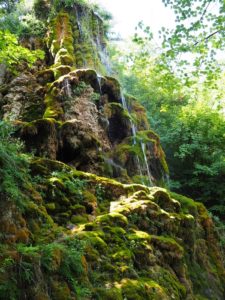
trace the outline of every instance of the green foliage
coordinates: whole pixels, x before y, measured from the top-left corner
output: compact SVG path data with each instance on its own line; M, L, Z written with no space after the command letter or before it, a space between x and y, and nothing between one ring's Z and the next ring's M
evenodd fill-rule
M87 3L87 1L85 0L53 0L53 6L54 6L59 9L60 8L64 7L68 8L72 8L75 5L86 5Z
M14 259L10 257L7 257L1 261L0 268L1 281L0 288L0 299L6 299L5 296L10 300L23 299L27 298L29 294L28 288L38 282L40 283L40 276L46 276L45 284L48 284L49 276L56 273L66 280L70 287L78 297L78 299L82 299L91 294L88 288L80 283L79 279L84 272L82 261L82 257L86 246L85 242L74 238L70 239L69 238L61 242L55 242L44 245L30 246L19 244L16 249L20 259Z
M34 3L33 7L34 9L34 13L37 18L41 20L47 20L50 12L50 5L49 1L43 0L35 0Z
M32 14L28 14L22 18L20 25L20 30L18 33L19 37L23 38L36 37L43 38L46 32L46 27L44 23L36 19Z
M225 139L224 135L225 129L225 120L222 115L203 103L196 103L188 105L181 110L175 121L171 124L169 130L167 127L167 132L162 139L166 149L170 149L171 154L167 156L170 167L171 177L179 183L176 190L204 202L210 207L216 204L224 205L224 191L223 178L225 178L225 158L224 154L225 148Z
M91 100L95 103L98 103L100 99L100 95L99 94L94 92L91 96Z
M0 141L1 139L0 148L0 193L3 194L16 202L20 207L24 205L24 197L22 190L26 183L29 178L29 172L28 161L26 157L21 153L22 149L22 143L18 140L12 137L13 131L12 126L8 123L1 121L0 124Z
M5 298L6 294L9 300L14 300L18 299L19 291L16 284L18 284L17 283L14 277L10 278L8 278L8 277L11 271L12 272L14 264L14 260L10 257L6 257L6 258L2 260L0 268L0 275L8 279L3 282L1 282L0 287L0 298L1 300L5 300Z
M82 180L78 178L74 178L71 174L67 174L67 172L58 172L56 171L52 173L53 178L55 177L62 181L62 183L67 192L68 193L73 196L75 196L78 201L82 201L84 197L83 194L84 191L87 184L87 182L86 180ZM53 186L54 189L56 187L56 191L57 191L57 187L55 185L53 180L52 186Z
M165 28L162 28L160 33L163 40L163 47L165 50L165 56L167 56L167 61L176 60L177 65L178 65L189 74L192 73L193 75L200 74L207 77L206 78L209 82L214 78L219 76L220 67L216 61L216 57L218 50L223 50L225 45L224 40L224 34L225 8L223 0L162 0L165 5L173 9L176 17L176 28L171 31ZM186 53L192 53L192 60L188 59ZM191 71L187 69L188 64L192 66Z
M87 88L87 86L85 82L81 81L76 87L74 87L72 91L75 96L80 96Z
M103 184L98 184L97 186L96 184L95 192L96 190L96 195L98 202L103 202L105 199L105 194L106 192L104 186L101 185Z
M84 269L82 263L82 258L86 244L85 242L77 239L67 239L62 243L57 243L57 242L43 246L42 251L41 264L46 271L50 274L56 271L61 275L63 279L67 281L71 288L77 295L78 299L82 299L90 295L90 290L86 287L81 284L78 280L83 273L84 273Z
M13 11L20 0L0 0L0 12L7 13L9 13Z
M78 5L86 7L90 7L90 3L89 5L86 0L52 0L47 3L45 1L41 0L36 0L34 5L35 13L35 14L38 18L43 19L51 18L55 17L58 12L63 9L71 10L75 5ZM42 14L42 10L43 4L46 9L46 10L43 16Z
M218 216L214 215L212 215L212 218L215 224L216 230L219 238L220 244L223 249L225 249L225 225L224 221L221 220ZM222 206L221 204L220 209L224 210L223 211L223 215L225 215L224 209L224 205Z
M129 51L123 52L114 48L112 52L115 70L119 72L119 76L126 91L132 94L146 107L148 114L148 118L154 131L158 133L165 151L170 170L170 188L198 200L205 202L207 206L212 208L215 213L224 216L224 210L220 208L224 206L224 188L223 181L225 173L224 156L224 134L225 130L224 109L224 97L222 74L220 81L216 82L213 90L211 86L201 82L203 77L197 78L198 84L191 77L187 85L171 71L171 69L164 57L157 54L151 42L143 39L137 40L138 36L135 36L135 44L129 45ZM140 139L146 138L141 136ZM174 63L171 59L170 63Z
M16 67L24 62L28 63L30 67L38 58L42 59L44 58L44 54L42 50L30 51L30 50L19 45L18 41L15 35L12 34L8 31L1 31L0 29L0 63L7 65L8 68L15 72L16 71Z
M6 31L8 31L14 34L21 39L25 38L36 37L43 37L46 31L46 26L39 20L35 17L32 7L33 3L33 1L14 1L17 2L13 7L14 8L6 13L4 13L0 19L1 30ZM0 15L1 17L1 13L0 11Z

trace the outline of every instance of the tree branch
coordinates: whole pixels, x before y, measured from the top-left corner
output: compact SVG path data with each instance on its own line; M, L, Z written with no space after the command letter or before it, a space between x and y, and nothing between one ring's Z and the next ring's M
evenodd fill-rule
M210 40L209 39L213 36L217 34L217 33L221 31L222 30L218 30L210 34L206 37L200 41L197 41L196 44L195 42L193 46L196 46L200 43L204 41Z
M201 16L199 21L201 22L203 19L208 9L209 5L210 5L212 0L209 0L209 1L204 10Z

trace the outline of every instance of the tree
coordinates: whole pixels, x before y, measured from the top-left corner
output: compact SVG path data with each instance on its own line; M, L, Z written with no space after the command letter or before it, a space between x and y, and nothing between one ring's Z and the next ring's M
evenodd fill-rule
M16 36L12 34L8 31L4 31L0 30L0 64L3 64L13 71L16 71L15 65L16 66L24 62L28 63L28 65L32 65L38 58L43 59L44 57L44 52L40 50L32 51L19 45L18 41Z
M225 135L224 137L225 127L224 108L222 105L225 93L222 86L218 88L220 81L218 82L217 89L213 89L209 86L201 82L201 78L197 78L198 84L186 85L182 81L164 60L159 53L155 51L150 42L144 41L143 37L135 36L135 45L127 47L131 50L125 53L120 50L118 54L114 50L115 69L119 72L119 76L126 90L140 100L146 108L151 127L159 134L163 148L166 154L170 170L170 187L171 189L203 202L221 217L225 218L225 197L224 199L225 190L223 182L225 178ZM216 103L220 100L220 105Z
M15 8L17 3L21 2L19 1L21 0L12 0L4 1L0 0L0 12L6 13L8 14L12 12Z
M173 186L172 187L179 192L194 198L204 203L210 208L225 219L225 189L224 185L225 175L225 138L224 134L225 130L225 117L213 109L203 102L193 102L181 108L177 116L164 133L162 140L168 155L167 156L171 174Z
M160 33L163 39L164 56L171 61L171 59L176 60L176 64L184 69L184 66L190 66L184 70L188 73L183 73L184 77L191 74L205 76L208 82L220 74L221 66L216 59L218 56L218 52L224 50L225 44L225 4L224 0L162 0L165 5L170 7L173 9L176 16L176 28L171 31L163 27Z

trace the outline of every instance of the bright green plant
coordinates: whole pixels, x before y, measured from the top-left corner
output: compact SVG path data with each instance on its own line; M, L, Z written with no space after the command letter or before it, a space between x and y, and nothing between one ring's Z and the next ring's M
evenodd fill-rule
M103 202L105 200L105 196L106 192L104 186L103 186L100 184L98 184L95 189L96 191L96 195L98 202Z
M77 86L73 88L73 91L72 91L75 96L79 96L86 90L87 86L85 83L86 82L81 81Z
M87 184L87 182L86 180L82 180L78 178L74 178L71 173L70 175L69 173L69 177L66 171L65 172L61 172L54 171L52 174L53 178L55 177L62 181L64 187L70 195L74 196L79 201L83 200L83 193ZM58 188L55 189L55 185L53 181L52 185L53 189L53 194L54 192L54 191L58 192Z
M0 30L0 64L4 64L11 70L15 72L16 72L16 67L25 61L30 67L38 58L43 60L44 56L44 52L40 50L32 51L19 45L18 41L15 35L12 34L8 31L4 31Z
M12 126L8 123L0 120L0 141L1 139L0 148L0 193L13 200L21 207L25 204L25 197L23 194L23 188L26 184L29 178L29 170L27 157L22 154L22 149L23 145L18 139L12 138L13 130Z
M16 279L12 276L13 277L9 277L9 274L13 271L14 263L15 263L13 259L9 257L7 257L1 261L0 268L0 276L2 276L6 278L6 280L0 284L0 298L1 300L5 300L5 298L7 294L7 299L11 300L15 300L18 299L19 293L19 289L18 291Z
M170 7L174 11L176 18L176 25L175 29L171 31L165 28L162 28L161 33L163 40L163 46L165 50L165 56L167 56L167 61L176 60L180 67L190 73L186 67L189 63L192 66L193 74L201 74L201 76L206 75L208 81L210 81L216 76L220 76L218 62L216 62L216 55L218 50L223 50L225 46L224 37L225 8L223 0L161 0L165 5ZM192 53L192 61L188 60L183 54L179 60L180 54Z
M97 93L93 93L91 97L91 100L95 103L97 104L98 103L100 99L100 95Z

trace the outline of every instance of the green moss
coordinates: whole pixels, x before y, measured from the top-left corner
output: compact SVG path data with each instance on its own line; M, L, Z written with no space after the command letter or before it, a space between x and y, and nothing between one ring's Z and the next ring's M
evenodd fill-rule
M118 251L111 256L112 260L113 261L117 261L130 262L133 256L133 254L130 250L126 249L122 249Z
M160 268L156 274L154 275L157 279L157 282L163 287L167 294L168 295L173 295L173 298L182 300L186 298L187 294L186 296L187 292L185 286L181 284L177 277L171 272L163 268Z
M99 251L101 251L104 253L107 249L107 245L104 240L103 241L104 236L103 232L96 232L98 231L92 232L85 231L77 233L77 237L82 240L87 241L87 243Z
M115 147L113 156L117 158L117 160L119 160L122 166L125 165L131 154L132 155L136 155L140 158L143 159L143 153L141 149L141 147L139 143L135 144L133 144L132 138L128 138L119 144Z
M74 54L73 41L72 29L70 21L69 14L68 14L64 12L60 12L55 19L51 20L51 26L50 24L51 30L48 41L48 46L54 58L60 49L66 49L67 53L71 55L73 55Z
M51 285L52 292L52 296L54 300L72 300L71 294L70 290L66 282L53 281Z
M96 299L101 300L122 300L124 299L122 295L121 289L113 288L107 288L103 287L105 288L98 288L95 290L96 298Z
M133 233L130 234L126 237L130 240L151 240L151 236L147 233L143 231L134 230Z
M198 213L198 206L201 204L197 202L196 202L190 198L183 196L179 194L177 194L173 192L169 191L170 196L180 202L181 206L181 210L185 213L191 214L196 217Z
M60 65L58 66L52 68L52 69L54 73L55 80L59 79L60 77L65 75L71 72L72 70L72 68L70 66L66 65Z
M151 242L162 250L168 250L175 254L178 257L176 258L180 258L183 256L184 252L184 251L183 247L176 242L173 238L161 236L153 236L152 234L151 238Z
M116 284L116 287L120 287L122 291L123 297L128 300L134 300L132 299L139 300L145 299L148 300L169 300L169 298L164 289L157 283L151 280L147 279L131 280L133 279L123 279L120 283Z
M126 99L128 103L131 107L131 108L135 115L136 123L137 121L137 126L139 129L140 130L145 130L149 129L149 123L147 119L146 110L140 103L141 102L132 96L128 94L125 94Z
M85 206L79 204L75 204L77 205L70 206L70 211L71 209L72 213L77 214L84 214L86 213L86 209Z
M74 205L76 213L83 213L88 203L97 206L95 192L96 186L102 185L110 197L102 199L104 203L110 200L117 201L111 204L111 212L97 217L91 224L86 217L81 221L84 225L75 226L76 231L74 233L80 239L86 241L85 251L89 269L100 272L97 282L91 281L93 287L98 286L100 290L96 291L96 299L102 295L111 297L110 290L115 289L112 293L112 297L117 294L128 299L160 299L170 299L171 294L176 299L183 300L186 296L186 289L178 279L183 277L187 290L189 282L189 274L194 286L195 294L204 295L205 284L209 274L214 278L213 289L217 288L221 294L219 276L215 261L210 255L211 248L207 248L212 241L212 233L207 212L203 206L185 197L174 194L160 188L149 188L138 184L122 185L116 181L76 170L62 163L45 159L36 161L36 167L45 178L46 182L56 186L56 190L63 190L70 200L68 189L65 189L65 180L71 180L86 181L85 190L83 194L83 200L68 207L65 212L71 212ZM128 284L124 284L121 280L130 277L134 278ZM200 261L199 268L195 267L196 259ZM191 260L189 264L186 254L190 253ZM64 218L67 224L69 219ZM192 254L195 246L195 255ZM130 224L125 216L129 218ZM166 209L171 211L166 213ZM76 219L75 224L79 224ZM157 232L162 235L157 236ZM105 288L105 293L101 290Z
M161 150L160 153L161 151L160 162L163 169L166 174L169 174L169 169L168 164L167 164L165 155L162 149ZM161 148L161 146L159 147Z
M37 79L40 83L45 85L45 84L53 82L55 80L54 71L51 69L44 69L46 70L39 71L37 75Z
M46 209L50 211L54 211L56 208L56 204L54 203L49 203L45 204Z
M157 188L151 188L151 195L154 197L154 201L159 205L161 209L163 209L168 212L180 212L181 208L180 202L171 198L169 193L167 190L160 188L155 187Z
M86 201L88 203L96 203L97 201L97 199L95 195L91 192L87 190L86 189L83 193L84 201Z
M43 118L50 118L57 119L63 115L63 110L59 103L56 100L56 99L59 94L59 90L56 87L52 86L54 87L50 88L45 97L44 101L47 108L46 109Z
M128 222L127 218L123 215L122 214L113 212L114 213L111 213L99 216L96 219L96 223L98 223L102 225L102 226L107 225L113 226L118 225L116 226L126 227L128 223Z
M57 53L55 59L55 65L56 65L60 64L58 65L72 66L74 61L73 56L69 54L67 49L63 48L61 48Z
M73 215L71 218L71 222L74 224L82 224L87 222L88 221L88 217L83 215L82 216L80 215Z

